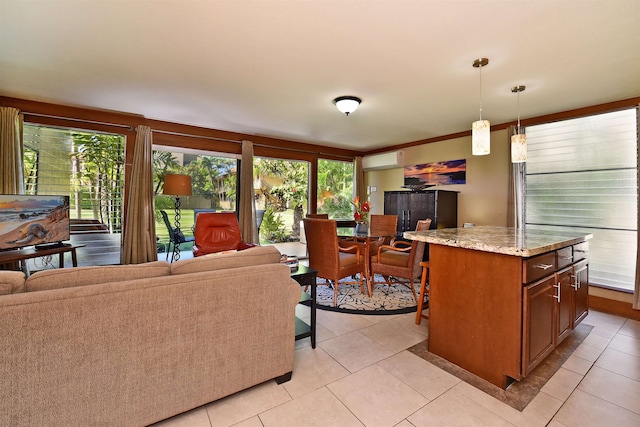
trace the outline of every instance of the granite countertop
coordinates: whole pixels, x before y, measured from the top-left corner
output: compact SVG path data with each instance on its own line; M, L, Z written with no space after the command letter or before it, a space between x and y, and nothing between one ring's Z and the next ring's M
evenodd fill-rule
M454 228L447 228L434 230L405 232L403 237L413 240L424 241L428 243L483 251L525 257L530 257L571 245L583 242L592 238L592 234L535 230L521 230L513 228L490 226L475 226L477 227Z

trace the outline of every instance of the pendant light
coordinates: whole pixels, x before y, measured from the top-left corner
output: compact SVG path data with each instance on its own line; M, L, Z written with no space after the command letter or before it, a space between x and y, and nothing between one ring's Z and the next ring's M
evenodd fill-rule
M517 93L517 121L516 134L511 137L511 155L512 163L519 163L526 162L527 156L526 135L521 132L520 119L520 113L519 98L520 92L524 91L526 87L524 85L520 85L512 88L511 90L513 93Z
M478 58L473 63L473 67L480 69L480 106L479 110L480 114L480 119L472 123L472 155L486 155L490 153L490 121L482 119L482 75L481 71L484 66L488 65L489 61L487 58Z

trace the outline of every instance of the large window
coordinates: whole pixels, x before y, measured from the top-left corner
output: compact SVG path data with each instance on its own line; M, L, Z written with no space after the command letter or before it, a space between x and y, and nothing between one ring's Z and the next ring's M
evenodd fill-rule
M527 127L528 159L526 165L525 223L527 228L578 231L594 235L590 243L590 283L597 285L630 291L634 289L637 231L637 114L634 109Z
M181 197L180 228L185 236L192 236L195 223L195 214L200 211L208 211L215 212L236 210L236 191L237 159L230 157L225 157L211 153L188 150L179 150L175 148L155 147L153 153L154 175L156 233L158 238L158 251L164 253L169 249L169 230L162 213L166 213L168 221L171 226L175 226L175 199L171 196L163 195L163 188L165 174L184 174L191 176L192 190L192 196ZM193 243L180 244L180 250L189 251Z
M120 246L123 211L124 162L125 139L123 135L103 133L75 129L25 124L23 133L25 190L27 194L52 195L70 195L71 242L86 245L78 250L78 265L118 264L120 260Z
M256 208L263 216L260 225L260 240L262 244L296 241L300 240L300 223L308 207L309 163L304 161L298 161L262 158L256 157L254 161L254 187L256 202Z
M318 213L324 213L328 214L330 218L341 219L348 219L352 218L353 206L351 202L353 198L353 182L354 164L350 162L337 161L320 159L318 161Z

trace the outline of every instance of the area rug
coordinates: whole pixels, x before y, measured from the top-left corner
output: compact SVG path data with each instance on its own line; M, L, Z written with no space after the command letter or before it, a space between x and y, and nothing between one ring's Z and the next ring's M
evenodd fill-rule
M371 297L362 293L359 285L341 284L352 279L345 279L339 283L337 306L334 307L334 289L323 279L317 279L317 308L322 310L335 311L354 314L381 315L389 315L415 312L417 306L410 288L403 284L396 284L391 286L384 284L381 276L376 276L376 282ZM414 284L418 294L420 282ZM425 310L429 303L425 302Z
M505 390L490 383L440 357L428 352L428 339L408 349L411 352L497 399L514 408L521 411L532 401L541 389L591 332L593 326L580 324L574 330L554 351L523 380L514 382Z

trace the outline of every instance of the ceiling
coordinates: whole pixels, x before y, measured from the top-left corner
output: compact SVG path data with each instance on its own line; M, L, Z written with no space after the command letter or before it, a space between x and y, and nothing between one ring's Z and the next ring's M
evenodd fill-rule
M0 0L0 95L54 103L140 114L152 119L364 151L466 131L480 115L480 69L471 67L475 58L488 57L491 62L482 69L482 117L498 124L516 120L517 98L510 87L527 85L520 97L521 117L527 118L640 96L640 0L566 0L544 1L502 0L405 0L315 0L255 0L127 0ZM363 98L359 109L347 117L336 109L331 100L344 94Z

